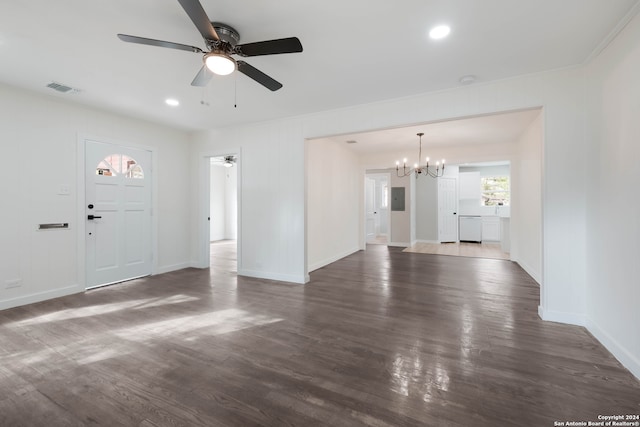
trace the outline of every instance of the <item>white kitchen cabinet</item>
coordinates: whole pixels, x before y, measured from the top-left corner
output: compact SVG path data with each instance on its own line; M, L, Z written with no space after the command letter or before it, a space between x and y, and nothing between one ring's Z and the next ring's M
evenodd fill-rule
M501 239L500 218L496 216L483 216L482 219L482 241L500 241Z
M462 200L480 200L481 196L481 189L480 172L460 172L459 175L459 198Z

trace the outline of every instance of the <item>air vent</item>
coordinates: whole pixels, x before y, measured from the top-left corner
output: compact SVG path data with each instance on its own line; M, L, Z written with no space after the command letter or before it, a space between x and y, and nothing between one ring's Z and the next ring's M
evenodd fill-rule
M61 93L77 93L81 91L79 90L59 83L53 82L52 82L47 85L47 87L55 90Z
M355 140L347 140L346 143L349 144L354 144L358 142Z

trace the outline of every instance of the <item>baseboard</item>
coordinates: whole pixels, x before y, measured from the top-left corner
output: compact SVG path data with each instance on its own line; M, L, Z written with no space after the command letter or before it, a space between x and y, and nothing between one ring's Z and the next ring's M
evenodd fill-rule
M24 305L31 304L78 293L82 292L86 289L77 284L76 284L66 287L27 295L0 301L0 310L3 310Z
M291 275L259 271L243 269L238 271L238 276L245 276L263 279L280 281L293 283L298 284L306 284L309 280L309 275Z
M425 240L420 239L416 240L416 243L433 244L438 244L442 243L438 240Z
M156 274L161 274L170 272L187 268L192 267L192 263L188 262L184 262L184 263L175 264L161 267L159 266Z
M357 252L361 249L355 248L357 249L351 249L340 254L333 256L321 261L317 262L313 264L308 267L310 273L311 272L318 269L337 261L356 252Z
M528 265L516 259L512 258L511 261L515 262L540 285L541 283L541 279L539 273L532 268Z
M545 310L542 306L538 306L538 315L542 320L573 325L580 326L586 326L586 319L584 315L574 313L553 311L549 310Z
M399 247L410 247L411 245L407 242L390 242L386 244L388 245L386 246Z
M626 368L640 381L640 360L625 348L616 340L603 330L594 322L590 319L587 319L586 326L587 330Z

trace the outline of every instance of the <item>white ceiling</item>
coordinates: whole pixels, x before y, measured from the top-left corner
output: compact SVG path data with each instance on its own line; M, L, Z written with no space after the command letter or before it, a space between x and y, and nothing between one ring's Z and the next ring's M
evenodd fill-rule
M418 150L419 140L417 133L424 133L422 140L423 150L435 147L448 146L462 146L476 144L492 144L515 143L519 137L529 126L540 113L540 108L522 111L483 116L398 128L336 136L322 139L342 143L353 151L361 155L383 152L403 152L407 150ZM356 141L356 143L347 143L347 141Z
M397 2L364 0L327 1L201 0L210 19L232 25L241 33L241 43L297 36L305 47L303 53L245 59L283 84L285 88L273 93L243 75L216 77L206 89L189 86L202 63L200 54L121 42L116 36L117 32L205 47L197 30L176 0L23 0L0 2L0 82L21 87L86 104L187 129L204 129L309 113L458 86L459 77L472 73L482 82L584 63L638 8L638 0L405 0ZM448 23L453 30L447 39L436 41L428 39L428 29L439 23ZM79 88L83 92L65 96L43 86L53 81ZM164 104L165 97L176 97L182 104L175 109ZM234 108L236 89L238 107Z

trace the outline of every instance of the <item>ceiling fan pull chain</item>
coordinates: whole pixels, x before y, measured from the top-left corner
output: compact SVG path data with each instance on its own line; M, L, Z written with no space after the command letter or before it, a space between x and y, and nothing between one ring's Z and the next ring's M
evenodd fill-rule
M208 93L207 86L204 86L202 91L202 95L201 99L200 104L206 106L210 106L210 104L207 100L207 95Z
M234 73L234 108L237 108L237 73Z

